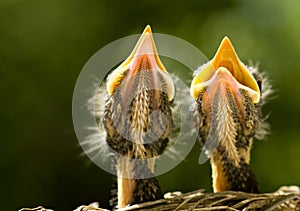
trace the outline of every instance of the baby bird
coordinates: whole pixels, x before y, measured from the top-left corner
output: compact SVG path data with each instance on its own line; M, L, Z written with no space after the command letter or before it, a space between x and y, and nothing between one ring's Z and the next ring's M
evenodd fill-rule
M106 141L113 151L113 155L116 161L115 165L117 176L117 208L122 208L132 204L155 200L162 198L163 196L158 182L154 176L155 157L161 154L166 148L169 141L169 137L172 127L171 103L174 96L174 84L172 79L161 62L157 52L150 26L147 26L141 36L129 57L108 76L107 85L107 91L109 96L106 102L103 120L103 123L107 134Z
M195 108L199 122L199 136L205 151L210 160L212 170L213 188L214 192L225 191L241 191L253 193L259 192L258 184L254 174L249 165L250 159L250 154L253 138L261 136L264 126L261 110L261 106L266 96L269 92L269 86L267 82L262 88L264 80L255 68L244 65L239 59L229 38L225 37L222 41L217 52L212 60L200 67L195 73L190 90L192 96L195 100Z

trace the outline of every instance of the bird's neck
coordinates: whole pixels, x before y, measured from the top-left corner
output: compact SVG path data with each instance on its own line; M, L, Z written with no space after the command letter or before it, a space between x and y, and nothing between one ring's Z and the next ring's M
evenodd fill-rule
M117 178L118 188L118 209L123 208L130 204L134 201L134 193L136 186L136 182L134 178L134 163L130 161L127 157L122 157L117 160L118 163L117 168L118 180Z

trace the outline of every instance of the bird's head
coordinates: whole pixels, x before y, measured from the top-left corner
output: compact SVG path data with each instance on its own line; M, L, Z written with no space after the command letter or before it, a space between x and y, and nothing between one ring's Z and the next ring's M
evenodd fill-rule
M212 60L206 64L200 67L195 76L192 82L191 87L191 93L192 97L196 99L201 94L207 93L207 97L211 98L215 93L218 87L224 89L229 89L232 95L236 95L239 89L242 89L246 91L251 99L252 103L258 103L260 100L260 88L258 83L250 71L248 67L243 64L236 53L233 46L228 37L225 37L222 41L217 52Z
M167 94L168 100L172 100L174 96L175 92L174 84L172 79L166 70L159 57L157 51L152 34L151 27L147 25L137 43L132 52L127 59L123 62L112 72L108 78L107 83L107 90L110 95L113 95L117 89L122 90L123 95L131 95L136 89L138 92L142 89L155 90L159 90L163 91Z

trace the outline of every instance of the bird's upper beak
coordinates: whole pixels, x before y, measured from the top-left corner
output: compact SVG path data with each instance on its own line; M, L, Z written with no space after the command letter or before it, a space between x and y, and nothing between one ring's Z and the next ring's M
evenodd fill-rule
M107 90L110 95L112 95L120 85L122 82L122 86L126 87L127 91L128 90L135 85L131 84L135 82L138 76L138 81L147 80L146 78L150 79L150 87L146 87L149 89L160 90L164 89L167 94L169 100L173 99L175 92L174 84L172 79L166 70L159 57L157 51L150 26L147 25L137 43L132 52L126 60L109 75L107 82ZM150 76L144 76L147 74L138 74L144 71L149 71L151 72ZM163 80L163 83L160 81L160 84L158 81Z
M258 85L256 81L245 65L241 62L236 53L233 46L228 37L225 37L222 41L217 52L212 60L205 65L197 74L194 78L191 85L191 94L193 98L198 98L198 96L206 91L211 90L209 91L214 92L213 90L220 85L224 85L232 92L236 92L240 89L246 90L248 93L253 104L254 103L258 103L260 100L260 90Z

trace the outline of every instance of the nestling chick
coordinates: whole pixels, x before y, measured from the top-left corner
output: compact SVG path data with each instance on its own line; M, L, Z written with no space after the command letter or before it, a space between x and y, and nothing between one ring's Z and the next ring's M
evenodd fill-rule
M163 197L158 182L154 177L155 157L161 154L167 146L169 140L168 137L172 128L171 102L174 96L174 84L172 79L159 59L150 26L147 26L144 31L131 54L119 67L112 71L107 81L107 91L109 96L106 102L103 121L107 133L106 142L114 152L114 156L116 160L117 184L117 190L118 196L117 208L121 208L134 203L139 203L159 199Z
M196 102L196 109L198 113L199 127L199 136L203 144L203 147L210 159L212 169L213 187L214 192L233 190L255 193L259 192L257 181L253 172L250 167L250 154L253 138L263 133L264 124L261 112L261 106L266 96L269 92L269 83L263 84L264 80L255 68L244 65L238 57L228 37L225 37L222 41L218 50L213 59L204 65L198 68L195 74L190 88L191 94Z

